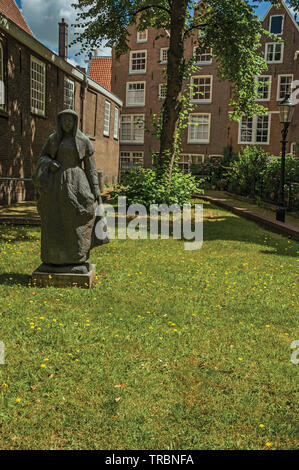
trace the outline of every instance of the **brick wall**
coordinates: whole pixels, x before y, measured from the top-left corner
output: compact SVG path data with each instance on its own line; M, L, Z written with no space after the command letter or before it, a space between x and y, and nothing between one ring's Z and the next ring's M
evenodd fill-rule
M4 51L6 105L4 111L0 110L0 177L30 178L35 164L49 135L55 131L57 115L64 107L64 77L69 75L57 66L35 52L5 32L0 31L0 38ZM113 138L113 130L108 138L103 136L103 124L104 103L107 98L91 86L83 83L72 76L68 77L75 82L75 110L78 114L81 130L90 136L96 149L95 156L98 171L104 171L106 183L115 182L118 177L118 167L119 145L118 140ZM46 64L46 113L44 117L31 113L30 100L30 55L32 55ZM32 198L33 192L32 183L0 181L0 203L8 203ZM114 118L114 103L111 98L111 126Z

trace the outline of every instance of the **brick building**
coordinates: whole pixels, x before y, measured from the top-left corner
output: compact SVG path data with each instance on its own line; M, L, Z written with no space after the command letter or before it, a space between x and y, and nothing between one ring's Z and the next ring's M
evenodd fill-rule
M59 26L59 55L54 53L35 39L13 0L0 0L0 152L0 203L8 203L24 200L32 197L32 186L30 179L35 163L49 134L55 132L57 115L62 109L73 108L79 115L80 129L89 136L95 148L95 159L98 171L103 171L107 183L116 182L118 178L119 164L119 117L122 101L110 91L88 77L66 60L67 40L67 25L62 21Z
M282 0L280 8L270 7L263 20L264 28L270 30L283 40L282 45L263 37L261 52L265 57L268 64L268 71L259 78L259 90L262 95L261 102L269 111L266 117L243 118L239 124L229 120L229 104L232 94L232 85L228 82L219 82L217 75L217 60L212 55L212 50L208 49L196 59L201 68L190 78L194 93L193 100L195 107L190 115L188 128L184 136L180 167L187 171L192 163L203 161L214 156L221 156L224 148L231 144L235 152L249 144L261 144L268 153L279 154L281 147L281 126L279 120L279 102L291 88L291 82L299 79L298 51L299 47L299 26ZM112 60L111 90L122 99L124 106L121 112L120 135L120 161L121 169L126 169L137 163L143 163L145 167L151 166L151 152L159 150L159 144L155 138L144 132L139 120L144 119L146 127L150 127L151 115L159 113L165 90L166 79L164 75L167 62L168 37L159 37L160 33L165 35L165 31L157 31L151 28L143 32L137 32L135 27L129 28L131 50L117 60L113 49ZM298 106L289 133L288 152L295 152L295 144L299 137L298 133L299 111ZM191 58L196 52L198 34L194 34L185 44L186 57Z

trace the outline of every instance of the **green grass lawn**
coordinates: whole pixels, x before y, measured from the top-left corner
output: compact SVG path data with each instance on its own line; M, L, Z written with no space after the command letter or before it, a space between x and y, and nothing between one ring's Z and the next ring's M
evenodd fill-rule
M42 288L31 286L28 275L39 265L40 231L38 227L0 226L0 340L5 343L6 363L0 366L0 449L254 449L296 449L297 402L295 397L299 366L291 362L291 342L299 338L297 326L298 304L295 291L299 244L261 228L228 212L204 203L204 245L199 251L184 251L184 242L177 240L112 240L110 244L92 251L91 261L97 264L98 284L93 290Z

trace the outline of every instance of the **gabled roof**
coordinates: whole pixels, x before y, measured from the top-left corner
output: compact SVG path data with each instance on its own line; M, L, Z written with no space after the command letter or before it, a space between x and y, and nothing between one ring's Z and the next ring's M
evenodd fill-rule
M98 83L103 86L106 90L111 91L111 75L112 61L112 57L92 57L90 62L89 75L90 78Z
M26 22L14 0L0 0L0 13L2 13L9 19L20 27L24 30L29 34L33 36L33 34Z
M297 22L295 20L291 12L287 6L284 0L280 0L281 2L281 7L284 8L291 19L298 32L299 32L299 26ZM275 5L271 4L265 14L262 21L264 21L270 12L272 8L275 8Z

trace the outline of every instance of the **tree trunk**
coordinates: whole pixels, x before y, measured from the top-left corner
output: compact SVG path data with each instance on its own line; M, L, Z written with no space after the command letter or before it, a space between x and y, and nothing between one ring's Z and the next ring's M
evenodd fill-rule
M186 13L187 13L188 0L173 0L172 4L170 30L170 39L168 55L167 72L167 92L165 100L163 104L162 113L162 123L160 147L158 166L157 171L160 176L166 173L171 174L174 157L175 141L175 137L178 119L181 107L181 102L180 100L182 89L185 64L184 55L184 37Z

